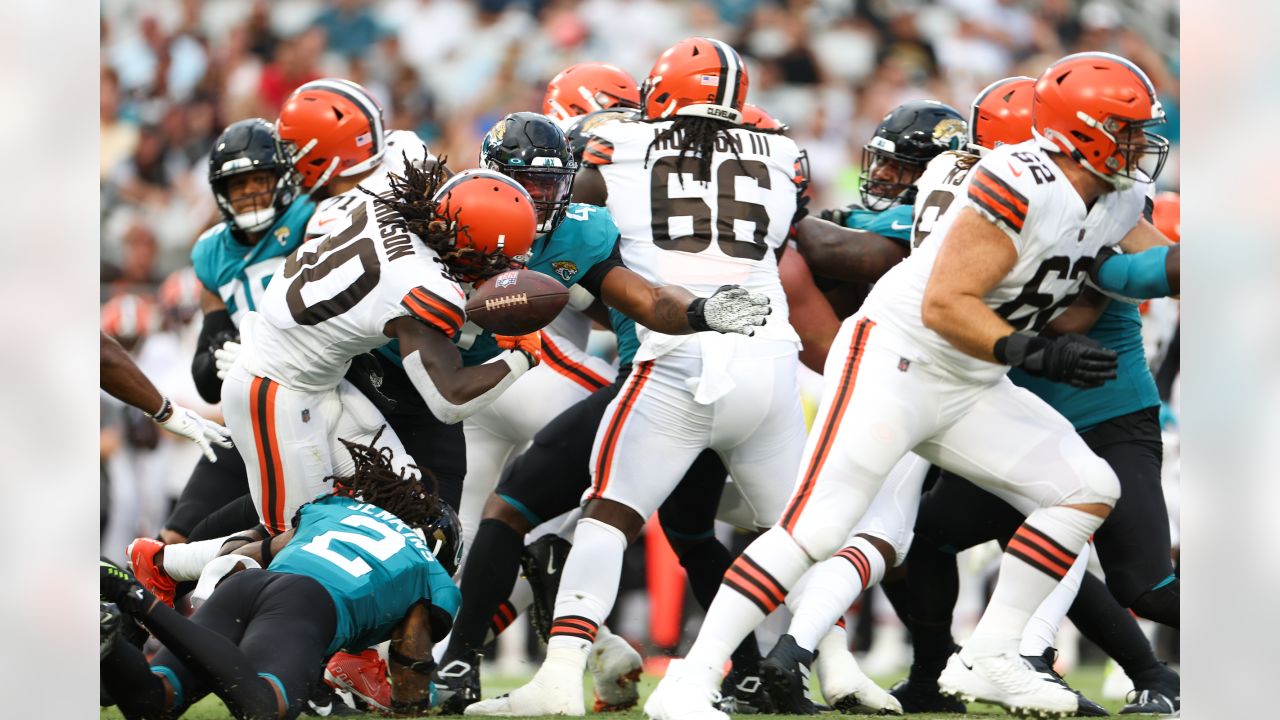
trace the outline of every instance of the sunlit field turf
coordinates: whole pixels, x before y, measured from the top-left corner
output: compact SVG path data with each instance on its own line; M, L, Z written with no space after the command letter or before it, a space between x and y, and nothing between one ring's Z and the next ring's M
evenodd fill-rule
M1101 688L1103 680L1102 666L1087 666L1074 669L1066 678L1074 687L1101 704L1114 714L1124 705L1123 701L1108 701L1101 698ZM191 708L183 717L193 720L223 720L231 716L219 699L211 695ZM529 676L496 676L485 675L484 697L492 697L515 688L527 681ZM641 681L641 705L630 712L611 715L616 720L643 720L644 716L640 709L658 679L646 674ZM976 703L969 705L969 715L979 714L1006 715L999 707ZM925 720L939 720L967 717L963 715L927 713L908 716ZM115 720L124 717L114 708L102 710L101 718ZM589 676L585 681L586 707L590 709L592 701ZM900 677L878 678L883 686L888 687ZM758 715L754 717L764 720L789 716ZM815 684L814 698L820 698ZM1152 716L1130 716L1135 717L1156 717Z

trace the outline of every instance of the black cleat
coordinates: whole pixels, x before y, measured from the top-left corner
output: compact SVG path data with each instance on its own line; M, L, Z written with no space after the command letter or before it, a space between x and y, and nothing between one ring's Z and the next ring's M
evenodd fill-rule
M764 683L759 666L741 668L733 666L722 682L720 693L720 700L715 703L716 708L728 714L774 714L775 710Z
M817 714L820 710L809 697L809 671L815 655L798 646L793 636L787 634L781 636L772 650L760 665L761 676L774 707L774 712L780 714Z
M1139 674L1133 678L1135 688L1128 696L1126 705L1120 710L1120 714L1172 714L1180 711L1180 676L1174 671L1162 663L1150 670Z
M533 602L528 611L529 620L532 627L544 643L548 641L550 629L554 619L554 608L563 568L573 544L556 535L546 535L527 545L522 553L521 562L524 574L528 580L533 594Z
M105 660L121 630L122 618L120 610L114 603L100 602L100 661Z
M963 714L967 712L966 704L958 699L941 694L936 679L930 683L908 677L892 687L889 692L900 702L904 713L940 713Z
M1078 709L1075 716L1098 717L1109 716L1109 712L1104 708L1086 697L1078 691L1071 687L1053 668L1057 655L1057 650L1051 647L1046 649L1040 657L1026 655L1022 656L1032 667L1036 672L1048 682L1053 682L1074 693L1078 699Z
M301 714L309 716L326 717L365 716L364 712L348 705L334 688L322 680L314 688L309 699L303 706Z
M462 715L467 707L481 699L480 668L481 656L478 651L470 651L454 657L447 653L436 670L434 680L438 696L437 704L441 715Z

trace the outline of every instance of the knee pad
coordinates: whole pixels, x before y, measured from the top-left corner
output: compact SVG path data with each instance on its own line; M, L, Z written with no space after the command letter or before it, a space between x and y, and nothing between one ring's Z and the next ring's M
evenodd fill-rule
M1092 503L1101 503L1113 508L1120 496L1121 490L1118 478L1108 463L1095 455L1085 460L1080 460L1072 464L1080 481L1076 489L1066 495L1060 504L1069 505Z
M820 562L833 556L835 552L841 548L848 537L849 529L847 525L842 524L820 525L814 521L801 524L797 524L788 534L799 548L813 562Z

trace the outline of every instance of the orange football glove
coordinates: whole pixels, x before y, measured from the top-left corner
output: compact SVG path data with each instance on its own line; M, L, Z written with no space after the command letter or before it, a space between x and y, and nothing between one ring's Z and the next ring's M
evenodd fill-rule
M537 366L540 362L542 351L542 344L541 331L528 334L516 336L494 335L496 342L501 349L523 352L529 360L531 368Z

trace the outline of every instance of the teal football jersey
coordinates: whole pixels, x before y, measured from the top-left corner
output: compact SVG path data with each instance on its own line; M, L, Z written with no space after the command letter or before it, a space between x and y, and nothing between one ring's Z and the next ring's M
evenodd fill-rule
M328 653L346 649L356 652L389 639L392 631L413 605L424 599L451 618L456 617L461 595L444 568L413 529L394 515L378 507L345 497L329 496L302 506L293 539L272 560L268 570L309 576L319 582L332 596L337 613L337 629Z
M1136 305L1114 299L1108 305L1087 335L1118 354L1117 377L1097 388L1081 389L1029 375L1018 369L1010 370L1009 377L1014 383L1034 392L1072 422L1079 433L1108 420L1160 404L1160 399L1145 356L1141 332L1142 320Z
M200 236L192 250L192 262L197 276L206 289L222 298L233 322L237 327L247 311L257 309L267 284L286 257L291 254L304 242L306 225L315 209L315 203L307 196L294 201L254 246L246 246L236 240L225 222L215 225Z
M910 245L913 222L913 206L900 204L880 212L858 208L852 209L845 222L845 227L875 233Z
M598 206L576 203L569 206L564 220L551 232L536 239L532 247L527 267L552 277L568 288L575 284L597 264L609 258L618 240L619 232L607 210ZM468 322L456 342L462 354L464 366L481 365L501 353L491 332Z

